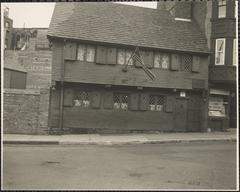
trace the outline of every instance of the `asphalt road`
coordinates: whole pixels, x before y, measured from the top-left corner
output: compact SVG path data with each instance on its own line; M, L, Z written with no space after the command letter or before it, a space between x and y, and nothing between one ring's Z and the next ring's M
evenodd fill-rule
M236 142L203 142L201 143L152 144L126 145L118 146L82 145L63 146L59 145L46 145L42 146L38 145L4 145L3 152L3 185L4 189L236 189Z

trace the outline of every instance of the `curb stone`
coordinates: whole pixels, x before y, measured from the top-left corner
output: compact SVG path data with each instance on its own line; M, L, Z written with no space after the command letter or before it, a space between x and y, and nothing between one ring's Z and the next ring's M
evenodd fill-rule
M72 141L25 141L27 140L20 141L14 140L16 141L7 140L3 141L3 144L20 144L39 145L122 145L141 144L155 144L174 143L183 143L202 142L207 142L214 141L212 142L219 141L227 141L236 142L236 138L228 138L224 139L206 139L180 140L162 140L136 141L119 142L109 141L102 141L98 142L90 141L91 142L87 141L80 142L76 141L70 142Z

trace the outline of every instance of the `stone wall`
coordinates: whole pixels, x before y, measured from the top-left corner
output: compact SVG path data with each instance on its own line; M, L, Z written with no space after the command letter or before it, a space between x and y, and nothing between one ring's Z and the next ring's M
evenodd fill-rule
M49 93L49 89L30 90L10 89L4 89L3 108L3 132L6 134L48 134L48 111Z

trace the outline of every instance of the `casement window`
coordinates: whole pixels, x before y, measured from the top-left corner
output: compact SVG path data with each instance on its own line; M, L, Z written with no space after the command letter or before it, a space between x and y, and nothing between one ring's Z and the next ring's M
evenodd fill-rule
M236 65L237 63L237 59L236 56L237 58L236 50L237 52L236 39L234 39L233 42L233 65Z
M95 58L95 47L93 46L88 45L87 47L86 56L86 61L90 62L94 62Z
M118 52L117 59L118 57L117 62L117 64L123 65L128 63L128 65L133 65L133 61L132 57L130 60L130 58L133 52L130 50L119 49Z
M156 53L154 57L154 67L157 68L168 69L169 67L169 60L170 62L169 58L169 54L165 54L161 53L160 55L160 53Z
M225 55L225 39L221 38L223 39L216 39L215 54L215 65L224 65Z
M226 17L226 0L218 0L218 18L222 18Z
M125 60L127 64L128 62L128 65L133 65L133 59L131 58L130 60L131 55L132 57L133 52L131 50L127 50L126 53L126 60Z
M118 49L117 63L117 64L124 65L125 63L125 50L121 50L123 49L119 50Z
M74 105L75 107L88 108L89 108L90 104L90 93L86 91L77 91L75 94Z
M152 111L163 111L164 101L164 99L165 101L164 96L158 95L150 95L149 100L149 110Z
M113 108L116 109L127 110L128 108L128 94L122 93L114 93L113 98Z
M77 55L77 60L84 61L86 52L86 46L84 45L79 44L78 46Z
M90 45L84 45L80 44L78 45L77 56L77 60L90 62L94 62L95 60L95 47Z
M181 58L181 69L184 71L192 71L192 64L193 60L191 55L182 55Z

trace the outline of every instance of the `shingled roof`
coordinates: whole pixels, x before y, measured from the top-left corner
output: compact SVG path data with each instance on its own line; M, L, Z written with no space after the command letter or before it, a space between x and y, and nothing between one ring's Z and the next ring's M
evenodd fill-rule
M49 37L57 37L92 41L128 45L138 45L141 47L146 47L173 50L208 53L207 43L204 35L200 30L197 24L194 22L176 21L172 15L167 11L120 4L103 2L99 3L87 2L75 2L73 3L56 3L49 29L48 34Z

